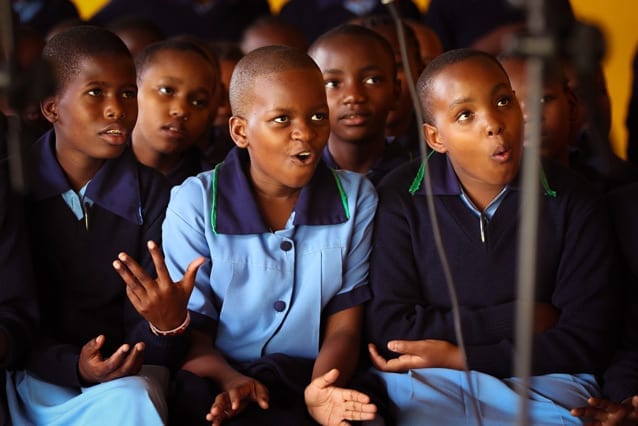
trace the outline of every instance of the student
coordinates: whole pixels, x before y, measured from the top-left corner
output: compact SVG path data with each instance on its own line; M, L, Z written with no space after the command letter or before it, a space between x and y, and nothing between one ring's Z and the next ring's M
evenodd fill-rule
M541 104L541 136L540 145L541 155L555 160L572 169L587 179L596 190L606 192L635 180L638 175L632 172L630 166L611 153L611 148L606 138L596 145L605 145L604 155L597 155L595 160L591 154L602 154L596 147L585 147L586 141L593 139L587 128L583 102L578 100L569 84L566 62L555 60L545 65L542 81L542 92L538 100ZM526 60L520 57L502 54L499 58L507 73L527 121L529 87ZM610 116L609 109L600 107L600 115L609 118L602 121L610 123ZM601 95L600 104L609 106L609 97ZM609 131L609 126L604 126L603 134Z
M184 179L211 167L206 163L201 147L208 142L219 100L217 91L221 90L219 66L214 55L208 53L196 43L185 39L171 39L148 45L136 58L139 114L132 136L132 147L136 157L141 163L154 169L166 176L171 186L182 183Z
M235 146L229 132L229 120L232 114L228 97L228 89L233 70L238 62L243 57L243 53L237 43L214 42L209 44L218 60L220 67L221 89L220 98L213 123L212 139L205 154L209 162L213 166L223 161L228 152Z
M336 424L340 421L373 419L376 407L364 393L348 388L358 362L362 305L369 297L367 282L372 220L376 206L376 194L371 183L357 173L330 170L321 161L321 153L329 135L328 107L321 72L305 52L286 46L267 46L252 51L238 62L230 84L231 134L237 146L212 172L204 172L173 188L163 231L166 264L172 276L180 276L193 258L204 257L189 304L194 325L192 348L186 364L176 376L172 419L178 424L212 423L305 425L313 418L321 424Z
M517 379L513 374L520 189L519 171L522 154L522 113L503 67L493 56L481 51L462 49L447 52L430 62L416 84L424 112L423 136L435 152L427 162L414 161L392 172L378 187L379 199L370 272L372 299L367 305L365 329L371 342L369 349L373 363L386 384L391 399L398 409L398 425L450 425L473 424L479 416L483 425L514 424L518 413ZM600 394L596 379L608 361L617 323L617 300L613 249L603 206L573 173L553 162L543 165L539 216L537 274L534 310L529 420L534 424L581 424L568 410L591 396ZM459 305L460 327L464 336L465 358L456 342L452 307L443 267L436 248L427 204L431 196ZM431 191L424 186L425 171L431 178ZM471 388L466 380L465 367L469 370Z
M541 104L540 130L541 138L539 147L541 155L559 162L566 167L570 167L570 147L577 136L577 111L576 98L568 86L564 72L559 62L552 62L545 65L541 83L542 89L537 101ZM513 90L521 107L525 121L528 122L529 100L527 65L525 58L514 56L503 55L498 58L507 73Z
M152 271L151 259L145 248L147 240L155 240L154 251L161 242L161 228L169 193L162 176L137 163L126 142L137 117L135 67L128 49L116 35L107 30L91 26L79 26L57 34L45 46L43 56L52 66L55 83L54 93L41 102L42 112L54 127L34 144L30 160L34 176L33 192L27 200L27 217L37 281L41 321L40 332L25 369L11 375L7 388L13 422L17 424L161 424L166 411L159 380L167 369L180 363L186 347L187 334L169 336L150 330L169 330L176 326L170 321L186 313L186 298L176 298L181 286L160 294L128 290L110 264L122 250L139 258L146 269ZM143 375L137 375L144 363Z
M379 0L287 0L281 9L278 15L284 20L295 26L305 34L307 40L311 43L324 33L355 18L370 14L377 14L384 13L389 15L388 7ZM396 5L401 16L419 20L423 17L415 1L409 0L397 0Z
M304 34L294 26L284 21L278 16L266 15L257 19L249 26L246 29L242 35L239 45L244 55L259 47L271 45L284 45L298 48L305 51L308 47L308 43L305 38Z
M38 316L32 265L25 226L22 199L21 195L12 190L10 183L9 164L7 153L7 121L5 116L0 113L0 275L3 281L0 290L0 365L2 369L0 379L0 425L12 425L7 407L5 385L5 371L21 368L32 344L37 324Z
M153 43L161 41L166 38L161 29L154 22L147 18L132 16L124 16L113 20L106 25L106 28L118 35L126 45L134 58L145 47Z
M408 63L404 65L400 47L396 25L390 16L384 15L373 15L360 18L356 23L371 29L386 39L393 49L397 73L397 77L400 83L400 93L395 105L388 115L386 123L386 137L389 142L398 144L413 158L421 157L420 146L420 130L416 123L414 105L410 92L406 68L410 71L413 81L419 76L424 67L419 49L419 43L413 30L408 25L403 25Z
M400 85L397 79L394 53L388 42L373 30L355 24L344 24L320 36L310 47L309 54L319 66L323 74L330 112L331 133L328 143L324 150L323 157L329 167L353 171L364 174L375 184L388 172L397 166L409 160L409 155L397 144L388 144L385 135L385 127L388 115L395 106L400 92Z

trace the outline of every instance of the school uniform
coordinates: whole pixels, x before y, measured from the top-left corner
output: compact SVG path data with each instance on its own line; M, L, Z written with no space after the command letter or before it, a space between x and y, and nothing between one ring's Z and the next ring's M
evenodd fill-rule
M554 163L546 162L543 167L539 217L536 281L536 301L552 304L561 314L553 328L534 336L531 368L530 413L532 424L580 424L581 420L569 415L570 408L584 405L588 396L600 394L597 379L609 360L618 322L618 292L614 261L614 247L610 240L607 214L599 200L592 195L580 177ZM434 154L427 163L431 179L433 201L460 308L460 316L471 380L483 425L507 425L516 422L518 401L513 374L517 280L520 187L516 178L484 212L478 212L464 194L447 156ZM371 261L371 288L374 296L367 307L366 332L385 358L397 357L385 346L390 339L440 339L456 344L451 303L443 269L434 242L428 210L422 163L416 160L388 175L378 188L380 198ZM476 417L464 372L440 368L422 368L403 373L377 373L385 380L390 397L398 407L398 425L437 424L455 425L476 424Z
M381 181L384 176L394 169L410 160L410 154L406 151L398 144L390 143L386 143L383 152L381 156L368 171L365 175L375 186ZM322 153L322 158L328 167L337 170L342 168L333 157L329 150L328 144L326 145Z
M247 150L234 148L222 163L213 170L188 179L182 185L173 188L163 227L165 257L171 277L181 276L190 262L201 255L208 260L199 269L189 304L194 325L213 334L215 345L239 370L254 374L257 369L269 377L257 376L271 385L271 409L257 413L257 419L277 412L275 400L295 406L298 417L281 415L282 424L301 424L307 416L303 400L303 389L310 381L312 363L321 348L321 329L326 317L339 311L364 303L370 296L367 284L372 222L377 201L373 185L360 175L345 171L332 171L320 162L312 179L304 188L284 229L273 231L262 220L247 172L249 160ZM275 396L281 391L274 382L289 390L294 402ZM204 396L204 411L195 411L199 417L209 409L215 393ZM234 420L251 424L245 415Z
M161 244L161 226L168 198L168 189L165 179L154 171L138 163L129 147L119 158L106 161L79 194L72 190L55 156L55 134L50 130L33 145L34 190L29 199L27 216L36 271L41 314L41 332L26 368L11 377L7 387L12 396L10 407L20 421L38 424L65 424L86 422L104 424L156 424L162 422L155 404L162 404L161 398L153 402L149 394L156 391L154 383L141 376L127 377L91 386L81 380L78 371L78 363L81 347L102 333L106 338L102 353L106 359L123 343L145 342L144 364L175 368L186 351L187 336L156 336L150 330L148 323L136 311L126 296L125 284L111 265L122 250L139 261L148 272L154 275L152 262L146 248L146 242L151 239Z
M188 177L197 175L199 173L211 169L211 166L206 159L204 153L197 147L191 147L183 153L183 156L173 169L166 175L166 178L170 187L181 184Z

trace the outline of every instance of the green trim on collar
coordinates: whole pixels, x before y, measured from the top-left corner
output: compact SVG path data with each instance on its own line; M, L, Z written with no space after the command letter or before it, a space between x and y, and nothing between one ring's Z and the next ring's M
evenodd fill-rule
M426 157L426 161L421 164L418 171L416 176L409 188L410 194L414 195L418 191L422 184L425 173L425 165L430 158L436 151L431 150Z
M348 204L347 196L344 190L340 179L338 175L334 169L330 169L335 179L339 193L343 208L347 219L350 219L350 214Z
M218 182L219 170L223 164L221 161L214 169L211 185L212 200L211 207L211 224L212 230L215 235L219 235L216 229L217 211L217 202Z
M540 169L541 181L544 191L544 195L549 196L553 198L557 198L557 192L551 189L543 168L542 169L542 165Z

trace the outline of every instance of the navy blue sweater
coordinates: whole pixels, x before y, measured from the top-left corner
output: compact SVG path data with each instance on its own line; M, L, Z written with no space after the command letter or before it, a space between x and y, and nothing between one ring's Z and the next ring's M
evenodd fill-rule
M84 220L78 220L60 195L70 188L54 154L55 134L50 130L34 146L35 190L29 202L28 217L37 276L42 322L42 331L28 367L44 380L64 386L81 386L77 368L80 350L89 340L103 333L106 338L103 355L108 356L123 343L145 342L144 363L175 367L182 359L186 346L186 334L169 337L155 336L150 330L148 324L135 310L125 294L125 284L111 265L120 251L124 251L140 262L145 269L155 275L154 269L145 245L150 238L161 245L161 227L169 195L167 181L160 174L138 163L129 148L117 159L107 160L87 186L86 196L96 202L88 211L88 229Z
M617 279L613 275L614 246L610 243L607 212L586 188L581 178L553 163L545 168L546 176L557 197L542 196L540 200L536 301L553 304L561 313L559 321L552 329L534 336L532 370L533 375L553 373L601 373L609 359L618 317ZM435 154L428 162L436 211L460 306L460 312L469 368L499 377L512 376L515 322L519 211L520 194L517 181L513 182L485 231L485 242L481 241L479 220L461 200L458 180L446 156ZM366 328L368 336L387 358L395 356L385 348L390 339L442 339L456 344L450 298L433 238L424 187L421 180L415 179L421 163L417 160L401 167L387 176L378 187L380 201L376 218L370 277L374 299L367 305ZM413 194L408 190L414 182L418 188Z

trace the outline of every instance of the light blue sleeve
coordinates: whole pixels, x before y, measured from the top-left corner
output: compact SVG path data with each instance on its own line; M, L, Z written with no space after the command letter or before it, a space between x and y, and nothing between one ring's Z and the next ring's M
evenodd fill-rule
M211 197L210 184L213 171L209 171L189 178L179 185L172 188L171 195L162 229L164 254L167 267L173 281L181 280L189 263L201 256L207 261L199 268L194 289L189 300L188 309L217 320L219 316L210 282L211 268L211 258L210 247L207 239L212 232L210 221Z

